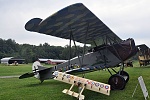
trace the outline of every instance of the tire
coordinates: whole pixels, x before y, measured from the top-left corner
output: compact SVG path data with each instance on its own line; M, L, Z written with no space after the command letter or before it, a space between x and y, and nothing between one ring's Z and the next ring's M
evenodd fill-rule
M123 90L125 87L126 83L125 79L120 75L116 74L114 75L113 75L109 78L108 83L109 84L111 85L111 89L114 90Z

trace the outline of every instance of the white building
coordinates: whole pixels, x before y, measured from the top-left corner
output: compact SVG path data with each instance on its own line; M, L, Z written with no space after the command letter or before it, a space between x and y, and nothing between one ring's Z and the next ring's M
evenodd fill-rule
M1 64L10 64L8 63L11 58L14 58L12 57L6 57L1 59Z
M1 59L1 64L7 64L7 65L15 63L21 64L25 62L25 59L16 58L12 57L6 57Z

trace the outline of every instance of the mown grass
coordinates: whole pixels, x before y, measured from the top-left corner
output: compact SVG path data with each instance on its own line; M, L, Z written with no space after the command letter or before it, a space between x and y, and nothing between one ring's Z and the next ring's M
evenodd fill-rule
M26 64L15 66L12 65L8 66L4 64L0 64L0 76L4 76L13 75L20 75L25 72L31 72L31 68L32 64Z
M13 75L20 75L27 72L32 72L32 64L31 63L29 64L22 64L21 66L21 64L17 66L13 65L8 66L4 64L0 64L0 76L4 76ZM50 67L53 65L43 65L46 67Z
M40 81L34 78L29 78L21 80L20 80L17 78L7 78L5 79L0 79L0 100L76 100L76 98L66 95L62 93L62 90L66 88L67 90L70 86L71 85L54 80L47 80L40 84ZM129 67L125 68L125 72L126 71L129 73L130 77L130 79L126 86L124 90L112 91L111 90L110 96L108 96L98 93L88 90L84 90L83 94L85 95L85 100L144 100L144 97L141 89L139 85L138 87L133 98L132 99L132 94L138 82L137 78L140 76L143 76L144 81L149 92L150 90L150 76L149 78L150 70L150 66L143 67L139 67L139 65L137 61L134 62L134 67ZM31 68L32 64L28 64L26 65L12 66L8 66L0 65L0 76L15 75L19 75L23 74L27 72L31 72ZM97 71L86 74L86 78L102 82L107 83L108 79L110 76L111 75L107 71L99 70L101 71ZM120 68L114 68L117 70Z

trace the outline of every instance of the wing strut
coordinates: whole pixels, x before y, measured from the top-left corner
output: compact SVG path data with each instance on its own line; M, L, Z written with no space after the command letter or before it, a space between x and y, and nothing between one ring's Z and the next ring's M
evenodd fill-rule
M83 62L85 51L86 45L87 33L88 35L89 24L88 24L85 37L84 42L84 47L82 57L82 64L83 66ZM82 76L83 77L85 77L85 73L83 71Z
M69 47L69 56L68 67L70 67L70 63L71 55L71 34L70 32L70 36Z
M85 37L84 42L84 46L82 58L82 63L83 65L84 54L85 54L86 42L87 36L88 34L89 24L88 24Z
M77 49L76 43L75 43L75 39L74 39L72 28L70 26L71 32L70 32L70 47L71 47L71 38L73 40L76 51L78 54L77 55L78 57L80 65L82 68L83 62L84 60L83 59L84 59L85 49L86 49L86 40L88 35L88 29L89 29L89 22L87 26L87 29L86 29L86 35L85 35L85 39L84 39L84 48L83 48L82 61L80 60L80 58L79 58L79 53ZM70 50L70 53L71 53L71 50ZM83 74L83 77L84 77L84 74ZM71 59L71 56L70 59ZM69 65L70 65L70 62ZM70 49L71 49L71 48ZM70 61L70 60L69 60Z
M116 53L121 61L122 65L121 67L120 65L120 69L119 74L120 76L120 72L123 71L124 67L123 61L120 56L116 50L113 45L112 46L113 48ZM113 43L111 42L112 38L108 37L108 39L110 43L111 44Z
M97 45L95 41L93 39L93 42L97 48Z
M74 43L75 49L77 53L78 59L79 59L80 67L82 65L81 61L79 57L79 53L77 49L76 43L75 42L74 37L72 33L73 33L72 30L72 28L70 28L71 29L70 36L71 39L71 36ZM70 47L70 49L71 49L71 48ZM70 51L70 53L71 53L71 52Z

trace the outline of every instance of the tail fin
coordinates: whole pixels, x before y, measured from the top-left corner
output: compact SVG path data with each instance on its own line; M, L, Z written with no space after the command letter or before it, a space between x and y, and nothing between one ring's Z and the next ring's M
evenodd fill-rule
M37 62L34 62L32 66L32 70L34 74L34 77L38 79L42 82L47 79L53 78L52 72L53 74L52 70L53 72L53 68L47 68L41 65L39 61L35 61Z
M40 79L39 71L47 68L45 67L43 67L40 63L39 61L35 61L32 66L32 70L34 74L34 77Z
M54 78L53 74L52 76L54 68L52 67L53 68L48 68L44 67L40 64L41 63L37 61L35 62L34 62L32 66L32 71L34 72L30 73L26 73L20 76L19 79L25 79L23 78L33 77L33 76L41 81L41 83L45 80Z

